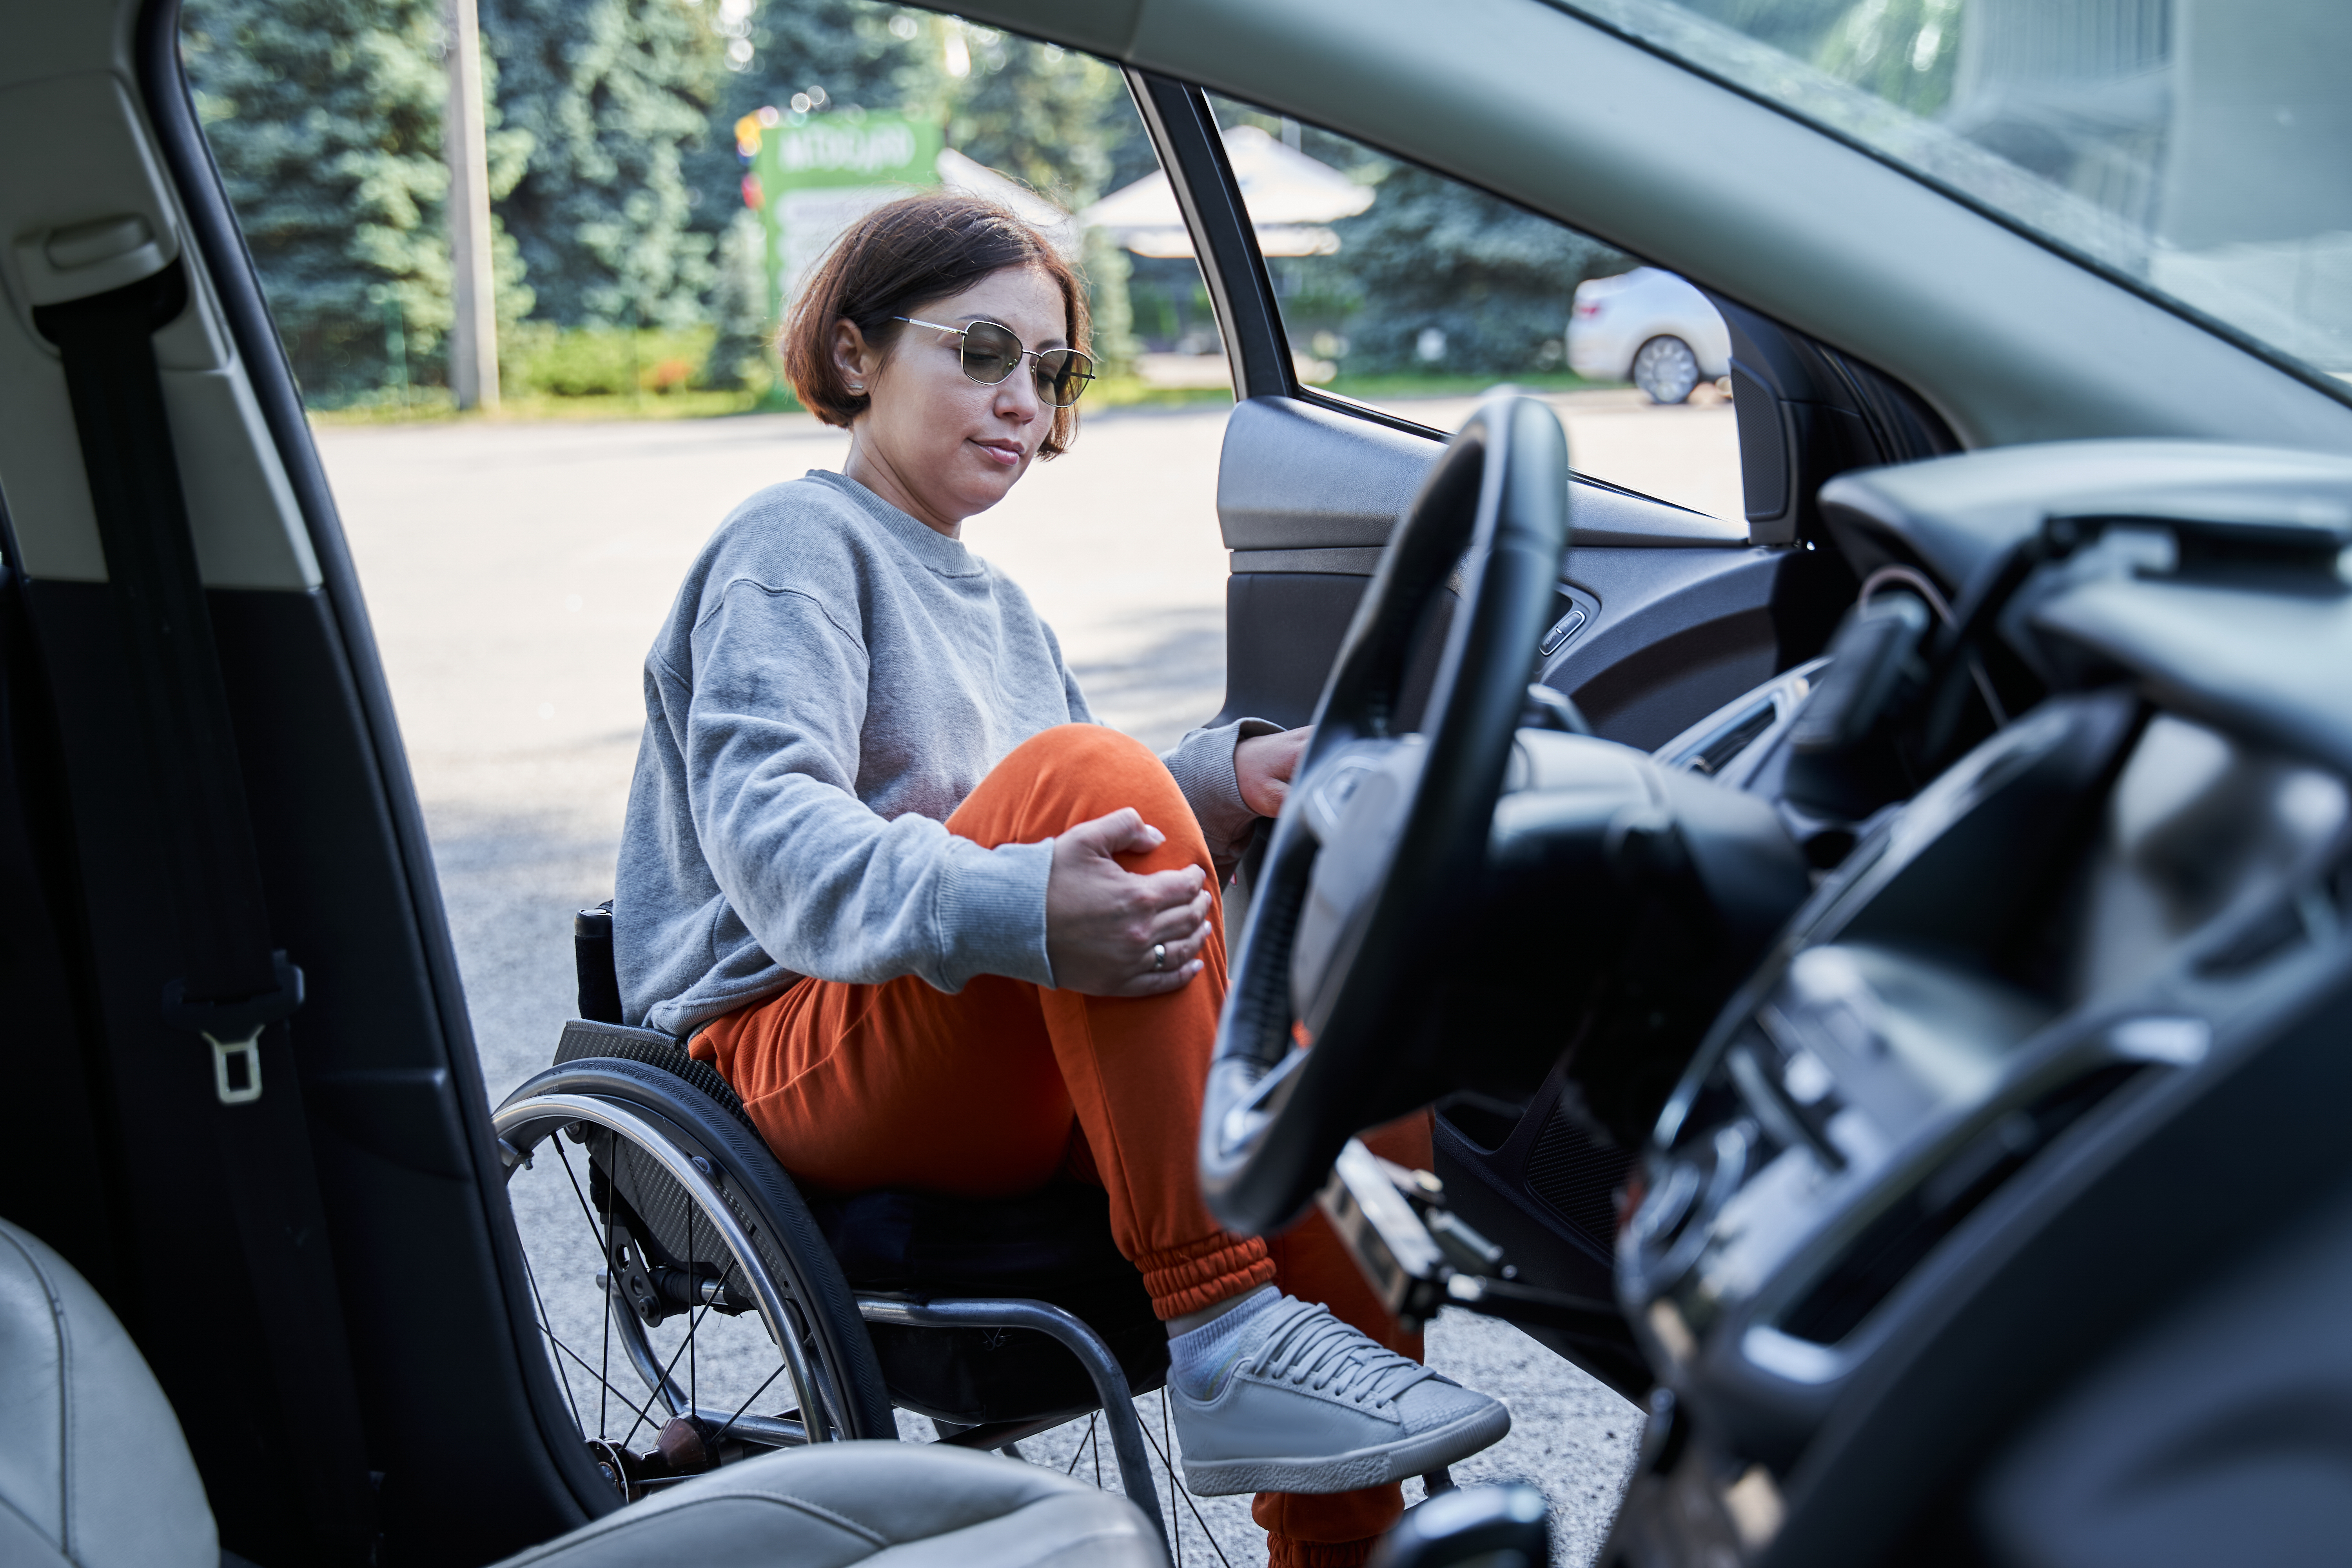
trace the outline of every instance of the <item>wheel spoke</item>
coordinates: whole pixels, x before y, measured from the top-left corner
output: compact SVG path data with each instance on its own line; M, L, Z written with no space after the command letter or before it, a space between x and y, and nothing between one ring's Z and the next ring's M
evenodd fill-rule
M749 1408L784 1371L784 1365L780 1360L779 1364L758 1387L736 1409L725 1424L720 1426L711 1440L712 1447L724 1437Z
M625 1447L646 1420L655 1401L662 1396L664 1390L670 1385L670 1375L674 1371L678 1358L690 1351L696 1331L707 1309L689 1309L683 1342L662 1369L662 1375L643 1405L637 1407L635 1418L621 1442Z
M546 1141L555 1149L595 1245L601 1270L606 1276L606 1298L600 1368L595 1373L600 1387L598 1438L606 1436L608 1423L607 1394L614 1392L608 1377L611 1333L610 1309L618 1286L610 1247L610 1211L611 1185L608 1181L605 1221L601 1228L569 1160L561 1128Z
M526 1248L523 1253L527 1279L541 1328L551 1341L561 1347L562 1343L555 1332ZM584 1426L576 1399L570 1385L568 1373L564 1373L559 1363L557 1370L576 1425Z
M558 1350L570 1358L592 1377L603 1382L596 1370L560 1338L543 1327L542 1331ZM629 1396L615 1388L610 1391L625 1399Z
M1171 1492L1182 1498L1224 1568L1232 1568L1213 1531L1208 1524L1198 1505L1179 1478L1169 1451L1162 1450L1160 1445L1150 1437L1148 1424L1139 1422L1142 1434L1169 1473ZM1167 1407L1166 1393L1162 1389L1163 1433L1166 1429ZM1171 1528L1171 1534L1181 1552L1181 1530ZM1177 1522L1172 1501L1171 1507L1171 1524ZM1172 1450L1172 1440L1168 1447Z
M794 1432L770 1423L796 1417L804 1440L839 1439L847 1433L817 1335L782 1277L776 1280L783 1321L769 1325L765 1261L727 1246L726 1218L710 1194L687 1188L682 1219L663 1200L661 1225L682 1230L683 1258L673 1258L668 1247L618 1223L651 1199L641 1184L659 1175L632 1136L591 1118L583 1121L556 1121L544 1144L555 1150L604 1279L599 1354L593 1360L557 1327L537 1265L552 1258L551 1281L568 1271L572 1258L562 1220L554 1221L536 1259L524 1248L527 1286L575 1426L589 1435L586 1392L570 1381L576 1372L596 1384L594 1436L627 1451L643 1432L662 1426L652 1412L705 1419L699 1390L700 1332L713 1330L713 1416L730 1410L709 1437L713 1451L733 1434L754 1450L790 1441ZM807 1373L792 1416L751 1414L797 1365ZM649 1384L642 1397L616 1385L611 1374L614 1351L625 1350L635 1376ZM772 1346L748 1323L719 1332L718 1319L733 1321L747 1312L771 1330ZM586 1169L572 1163L563 1128L581 1131ZM679 1340L665 1352L656 1329L676 1317ZM645 1325L636 1302L649 1280L656 1296L645 1305L659 1321ZM723 1243L709 1259L719 1270L705 1279L702 1252L713 1238ZM558 1284L554 1299L572 1306L571 1293ZM675 1375L682 1359L687 1372L683 1389ZM773 1352L763 1373L758 1356Z

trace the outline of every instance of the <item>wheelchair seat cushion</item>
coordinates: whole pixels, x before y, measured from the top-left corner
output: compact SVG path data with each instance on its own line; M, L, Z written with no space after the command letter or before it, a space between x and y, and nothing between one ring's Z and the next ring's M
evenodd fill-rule
M692 1563L703 1568L829 1568L856 1564L880 1568L1165 1568L1166 1559L1144 1516L1124 1500L1046 1469L950 1447L864 1440L793 1449L736 1464L606 1516L562 1538L506 1560L497 1568L642 1568L650 1563Z
M1133 1266L1119 1253L1110 1231L1108 1195L1100 1187L1059 1182L1033 1194L1013 1198L961 1198L906 1189L884 1189L840 1197L806 1190L812 1211L847 1276L858 1288L965 1295L1033 1293L1031 1287L1087 1285L1137 1275Z
M1161 1385L1167 1366L1166 1331L1153 1314L1139 1273L1118 1250L1109 1226L1108 1196L1099 1187L1058 1183L1033 1194L1009 1199L964 1199L893 1188L845 1196L807 1194L813 1214L854 1289L920 1297L1007 1297L1044 1300L1074 1313L1103 1338L1139 1394ZM1093 1386L1073 1357L1044 1335L1020 1330L918 1329L868 1325L893 1402L961 1425L1085 1413L1097 1405Z

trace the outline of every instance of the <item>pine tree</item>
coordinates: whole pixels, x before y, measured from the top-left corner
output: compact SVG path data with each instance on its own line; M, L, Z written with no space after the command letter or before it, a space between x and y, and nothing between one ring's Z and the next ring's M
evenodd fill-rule
M1101 195L1111 170L1110 146L1121 129L1115 117L1134 118L1124 83L1111 68L1095 58L950 17L932 19L914 60L899 73L900 85L911 112L945 121L947 145L1029 186L1066 210L1076 211Z
M919 25L914 15L867 0L774 0L737 16L723 0L718 0L712 24L730 36L728 68L713 122L720 131L688 156L689 179L707 199L697 210L697 226L723 230L740 208L740 184L743 170L729 131L740 117L767 106L787 110L794 93L822 93L820 113L855 113L861 110L897 112L903 108L897 75L909 62Z
M1338 275L1365 306L1346 327L1341 369L1349 374L1417 370L1488 374L1557 368L1575 288L1583 279L1623 269L1622 255L1568 227L1416 165L1391 163L1364 172L1375 177L1378 198L1364 214L1335 223L1342 248L1318 265Z
M394 347L414 378L438 380L438 355L451 319L449 263L442 212L448 180L440 150L446 87L444 27L437 0L189 0L183 13L184 56L199 112L297 374L311 400L332 405L383 387L392 374ZM529 139L493 124L493 187L519 174ZM511 242L501 246L501 314L511 318L530 308Z
M697 150L725 137L717 121L726 75L725 38L700 0L480 0L485 52L499 67L498 104L505 121L531 135L529 167L497 208L528 263L541 317L560 323L685 327L704 319L705 297L715 280L715 229L725 223L724 211L697 215L712 194L688 182L688 165Z

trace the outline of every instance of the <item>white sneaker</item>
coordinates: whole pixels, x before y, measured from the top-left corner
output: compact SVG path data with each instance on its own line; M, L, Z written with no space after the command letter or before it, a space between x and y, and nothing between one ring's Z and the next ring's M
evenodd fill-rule
M1171 1373L1169 1388L1187 1486L1195 1496L1255 1492L1337 1493L1400 1480L1451 1464L1501 1439L1511 1427L1508 1408L1384 1347L1334 1317L1327 1308L1285 1296L1252 1312L1233 1334L1199 1397Z

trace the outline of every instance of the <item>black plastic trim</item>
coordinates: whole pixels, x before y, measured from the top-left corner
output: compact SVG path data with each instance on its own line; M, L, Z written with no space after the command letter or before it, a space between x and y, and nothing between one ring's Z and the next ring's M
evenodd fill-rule
M465 1127L474 1189L481 1197L506 1323L539 1435L581 1521L609 1510L612 1493L562 1417L560 1399L530 1310L523 1261L496 1158L484 1083L429 842L362 591L328 481L310 437L296 381L260 288L255 264L192 102L178 48L180 0L145 0L136 19L132 45L143 107L240 361L306 526L353 689L403 867L457 1110Z
M1445 442L1453 438L1450 433L1365 403L1302 384L1292 395L1303 401L1407 434ZM1607 491L1701 516L1696 510L1580 470L1571 470L1571 480ZM1489 391L1509 388L1514 384L1505 378ZM1540 397L1541 394L1530 391L1529 395Z

